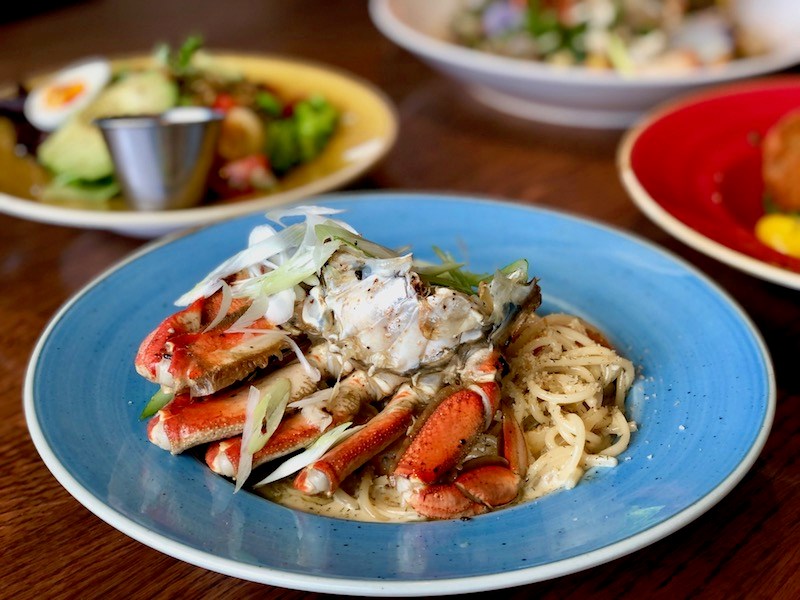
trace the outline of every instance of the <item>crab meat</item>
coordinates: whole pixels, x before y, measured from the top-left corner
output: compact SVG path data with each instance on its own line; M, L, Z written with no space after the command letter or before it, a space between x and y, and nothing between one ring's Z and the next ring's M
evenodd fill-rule
M437 288L427 295L420 294L422 283L413 271L411 255L391 259L371 260L345 253L337 253L323 269L321 285L312 289L305 300L302 315L304 323L313 333L321 336L337 346L344 355L361 361L375 369L385 369L400 373L407 373L423 367L443 363L452 358L461 344L481 338L486 319L476 298L445 288Z

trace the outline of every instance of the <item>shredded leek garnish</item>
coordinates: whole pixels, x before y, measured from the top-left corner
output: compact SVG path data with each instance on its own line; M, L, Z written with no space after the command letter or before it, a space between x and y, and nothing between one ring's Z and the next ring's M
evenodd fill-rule
M517 260L502 268L498 270L501 274L508 276L517 271L521 272L519 279L522 280L527 280L527 276L529 265L528 260L523 258Z
M434 245L433 250L442 263L439 265L421 262L414 262L414 270L426 284L448 287L467 294L474 294L479 284L490 276L469 271L463 268L464 263L457 262L453 256Z
M256 386L251 386L247 403L245 421L240 450L240 456L236 472L236 485L234 491L239 491L251 472L253 454L263 448L280 423L290 396L291 384L287 378L279 378L274 381L262 393Z
M245 296L255 298L264 295L268 296L293 287L319 271L339 247L340 242L330 242L314 247L311 251L301 248L288 260L276 269L263 275L233 283L234 295L240 297Z
M258 264L300 244L304 237L306 227L302 224L295 224L284 229L250 247L243 250L221 264L213 270L191 290L179 298L175 304L179 306L185 306L201 297L208 297L220 288L222 280L244 269Z
M204 330L204 332L210 331L220 323L224 319L228 312L232 303L232 294L230 286L224 281L221 282L222 288L222 297L218 311L215 317L207 326Z
M359 426L349 429L352 423L348 422L339 425L321 435L311 446L284 462L267 477L254 485L256 487L270 483L288 476L304 468L320 458L333 446L351 435L364 426Z

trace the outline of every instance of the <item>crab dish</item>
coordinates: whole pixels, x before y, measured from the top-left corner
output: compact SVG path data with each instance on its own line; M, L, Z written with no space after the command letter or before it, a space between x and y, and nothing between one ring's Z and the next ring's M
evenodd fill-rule
M448 254L437 250L441 264L420 262L408 251L395 252L364 238L345 222L332 218L337 211L317 206L269 212L271 223L254 228L246 248L221 264L175 303L185 308L167 318L143 340L134 360L137 372L160 387L144 411L149 441L176 455L188 451L201 457L211 470L236 482L234 491L246 486L288 506L349 518L388 520L468 518L531 497L531 477L540 488L555 479L541 470L559 451L545 449L536 415L520 408L517 396L549 386L554 394L573 394L584 385L582 372L563 371L526 384L511 368L517 355L544 356L557 344L545 339L561 326L548 324L535 314L542 298L537 280L529 277L527 261L518 260L488 276L468 272ZM612 411L622 404L633 370L622 361L611 367L586 367L600 382L569 406L580 404L580 414L597 414L598 441L584 440L574 469L556 487L570 487L568 479L593 464L590 456L612 447L621 453L634 426ZM582 334L565 334L585 356L590 345L619 358L599 332L573 317L568 326L581 328ZM566 430L551 442L561 447L571 437ZM553 401L546 418L558 418L558 400ZM506 378L513 397L504 392ZM530 343L545 345L531 351Z

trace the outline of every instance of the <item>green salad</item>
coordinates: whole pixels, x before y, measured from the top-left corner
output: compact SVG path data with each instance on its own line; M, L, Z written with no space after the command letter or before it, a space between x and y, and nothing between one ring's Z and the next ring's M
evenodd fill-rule
M57 75L46 90L32 90L26 106L26 115L32 124L43 131L45 137L35 150L37 160L54 176L40 194L46 200L77 199L104 202L120 194L111 158L102 135L94 121L102 117L158 114L177 106L206 106L224 113L214 166L209 182L209 198L228 198L276 188L282 178L293 169L315 159L327 146L339 123L341 113L324 96L316 94L290 99L266 83L254 81L218 62L202 49L203 40L192 35L178 49L163 45L156 49L151 67L113 72L107 60L97 59L69 68Z

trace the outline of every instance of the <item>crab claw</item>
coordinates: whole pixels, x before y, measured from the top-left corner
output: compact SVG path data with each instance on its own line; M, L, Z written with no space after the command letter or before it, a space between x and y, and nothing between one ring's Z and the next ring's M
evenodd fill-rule
M500 389L495 379L499 365L499 358L496 352L484 349L473 354L467 361L465 373L474 383L447 396L426 419L401 457L394 472L398 487L410 505L422 516L438 519L474 516L511 502L517 498L522 482L522 475L528 468L528 453L523 433L509 406L502 406L502 437L500 446L503 456L495 458L503 464L482 464L471 468L468 462L453 481L441 482L444 477L455 470L469 450L476 436L486 430L500 407Z
M500 389L495 379L498 368L499 354L494 350L482 349L471 356L464 371L475 383L453 393L440 402L420 427L398 462L394 472L395 476L415 479L427 484L433 484L443 475L453 469L465 456L475 438L487 428L499 406Z
M222 306L222 293L217 292L208 298L200 298L185 309L168 317L143 340L137 352L134 365L138 373L149 380L180 392L187 390L194 396L207 396L242 379L257 369L266 367L274 357L279 357L292 345L286 335L264 318L258 319L250 327L260 333L227 331L231 324L246 311L250 303L247 299L232 299L224 316L215 324Z
M407 497L409 503L420 515L435 519L448 519L475 516L512 502L517 498L523 481L522 476L528 468L528 454L522 430L509 407L503 406L502 448L506 464L484 464L464 471L451 483L443 483L428 485L409 483L404 484L412 491Z
M437 408L425 422L400 459L394 472L396 476L416 479L428 484L432 484L458 464L465 456L472 442L478 434L485 430L487 422L495 412L499 397L499 387L494 382L478 384L468 389L458 390L441 402Z
M137 372L150 381L161 383L159 379L163 370L162 363L169 362L169 353L166 347L167 342L176 336L191 332L196 332L200 330L205 298L200 298L185 309L167 317L159 326L147 335L140 345L135 358L135 367Z
M520 488L521 477L503 465L485 465L462 473L453 483L422 486L410 495L409 504L421 515L429 518L440 519L460 518L474 516L511 502L516 499Z

